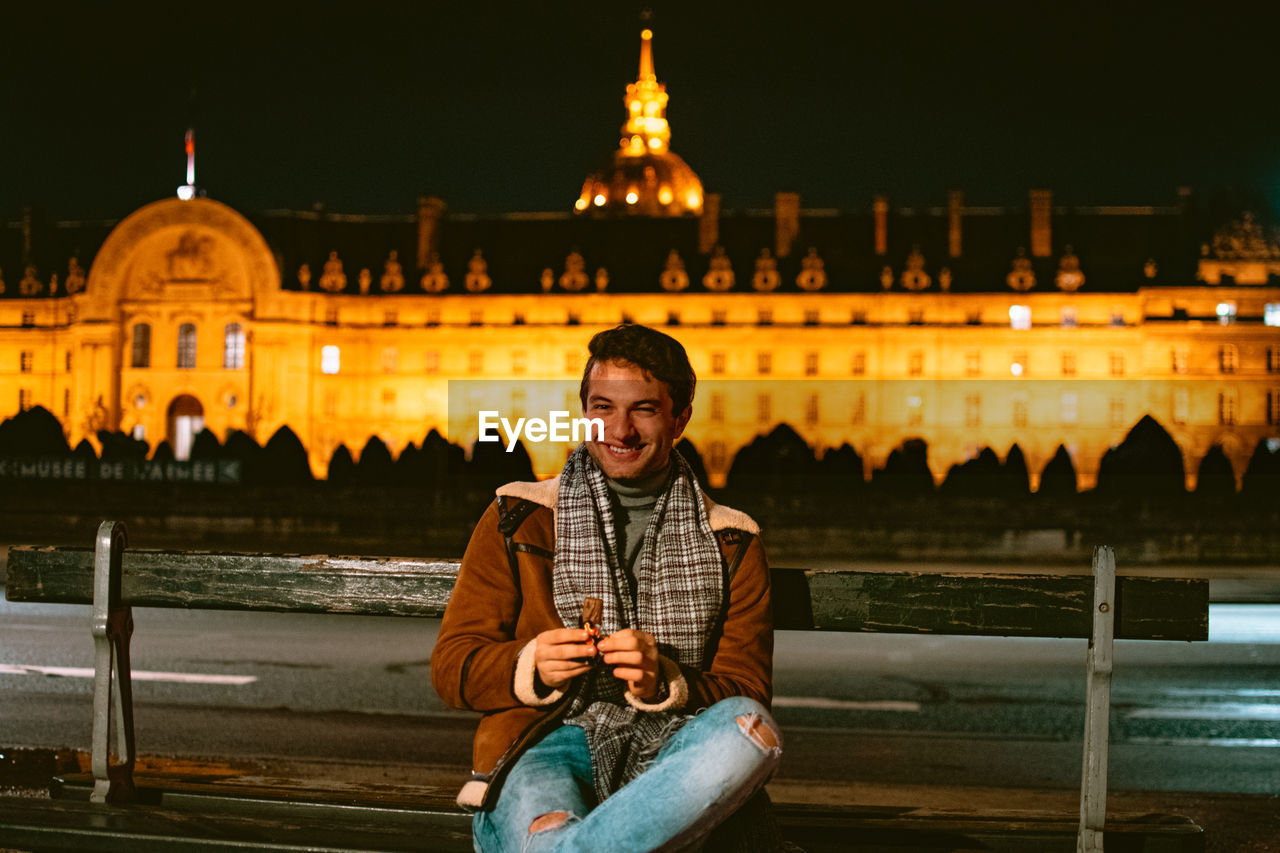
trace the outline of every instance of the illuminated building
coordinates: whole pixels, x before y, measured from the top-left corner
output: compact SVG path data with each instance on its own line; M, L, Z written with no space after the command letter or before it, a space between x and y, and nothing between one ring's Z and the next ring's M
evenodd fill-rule
M182 450L194 431L244 429L262 443L283 424L297 432L321 476L339 442L355 451L374 433L395 452L448 421L448 380L505 380L503 407L531 408L533 380L556 380L571 399L591 333L627 320L664 328L686 344L700 380L689 436L702 452L713 481L721 483L737 448L784 420L820 450L850 442L872 467L910 436L926 439L935 476L989 445L1002 454L1017 441L1034 479L1060 443L1070 450L1084 489L1090 486L1100 458L1145 412L1156 416L1181 447L1190 480L1207 449L1221 443L1238 476L1259 439L1280 436L1280 241L1255 220L1203 223L1188 192L1165 207L1063 207L1045 190L1032 190L1025 207L973 207L956 191L938 208L894 208L885 197L849 211L805 209L796 193L779 193L771 210L726 211L668 146L665 90L656 81L646 34L638 81L628 88L628 131L608 173L588 179L574 211L482 217L453 213L430 197L405 216L341 216L321 211L268 211L251 218L209 198L168 199L145 206L117 223L42 223L29 216L0 231L0 417L39 404L61 417L72 442L115 428ZM530 449L542 475L559 469L561 448ZM454 424L449 438L468 443L476 434Z

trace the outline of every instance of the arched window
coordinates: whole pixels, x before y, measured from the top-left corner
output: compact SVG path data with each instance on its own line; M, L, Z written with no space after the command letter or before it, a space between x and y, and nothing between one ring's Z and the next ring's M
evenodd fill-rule
M224 333L224 361L223 368L228 369L240 369L244 368L245 342L245 334L242 326L238 323L230 323L225 326Z
M193 369L196 365L196 328L194 324L184 323L179 326L178 333L177 356L177 368L182 369Z
M148 368L150 364L151 344L151 326L146 323L137 323L133 325L132 336L131 368Z

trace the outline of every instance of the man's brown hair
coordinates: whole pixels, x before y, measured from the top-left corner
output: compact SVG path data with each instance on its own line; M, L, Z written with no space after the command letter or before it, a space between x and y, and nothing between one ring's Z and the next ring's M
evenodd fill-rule
M678 416L691 404L696 386L696 377L683 346L673 337L648 327L636 324L624 324L594 335L588 345L589 357L584 370L580 388L580 399L585 410L587 400L589 376L596 364L613 361L622 361L634 364L666 385L673 402L673 414Z

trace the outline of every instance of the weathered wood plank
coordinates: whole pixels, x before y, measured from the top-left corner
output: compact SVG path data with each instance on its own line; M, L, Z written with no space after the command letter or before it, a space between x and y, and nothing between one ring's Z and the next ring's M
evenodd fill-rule
M1058 637L1089 637L1092 580L1086 575L1039 575L992 572L940 573L773 570L775 626L781 629ZM124 553L122 588L123 602L136 606L413 616L442 616L459 563L452 560L215 553L134 550ZM1196 579L1121 577L1117 585L1117 638L1207 640L1208 583ZM6 595L10 600L89 604L92 599L92 550L20 546L10 549Z
M123 553L121 601L129 605L176 608L249 610L407 616L442 616L457 573L458 561L292 555L238 554L134 550ZM6 593L9 600L63 603L89 603L92 599L92 549L75 548L35 548L24 546L10 549Z

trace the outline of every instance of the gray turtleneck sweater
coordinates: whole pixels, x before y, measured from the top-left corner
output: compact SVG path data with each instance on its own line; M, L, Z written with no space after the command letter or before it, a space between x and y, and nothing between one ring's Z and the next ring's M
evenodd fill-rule
M669 469L665 469L644 479L622 481L606 478L612 497L615 533L619 564L628 577L634 594L633 566L643 543L644 534L654 507L666 484Z

